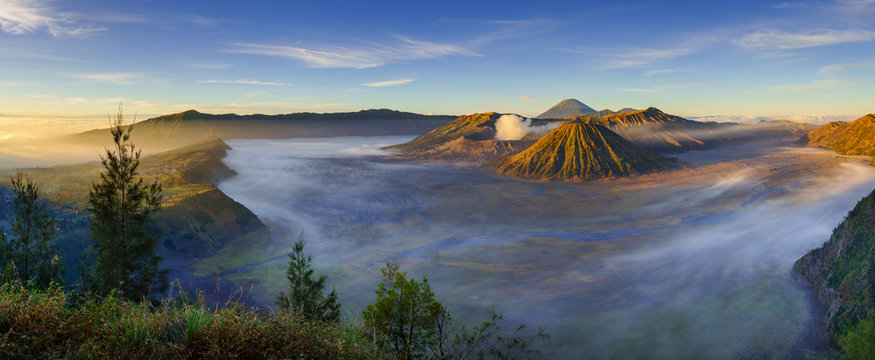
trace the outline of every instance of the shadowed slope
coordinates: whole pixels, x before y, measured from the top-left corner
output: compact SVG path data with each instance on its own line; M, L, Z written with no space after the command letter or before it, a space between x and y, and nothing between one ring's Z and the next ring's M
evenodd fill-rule
M674 166L675 162L648 150L636 146L603 126L586 124L579 120L560 126L542 138L523 152L498 161L494 166L499 173L518 177L540 179L580 180L607 177L613 177L654 171Z

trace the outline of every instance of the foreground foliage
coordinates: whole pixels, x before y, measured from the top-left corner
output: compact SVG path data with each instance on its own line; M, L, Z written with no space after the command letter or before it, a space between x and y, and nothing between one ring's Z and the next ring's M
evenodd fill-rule
M229 359L372 359L389 358L357 326L333 322L310 321L294 312L282 312L270 314L235 304L229 304L217 310L198 301L190 302L184 295L166 299L157 305L133 303L118 297L114 292L100 300L88 300L78 305L70 305L71 295L58 288L43 290L26 287L17 282L0 285L0 358L143 359Z
M147 185L139 175L140 152L130 140L133 124L125 125L121 106L110 128L115 148L107 149L105 155L100 158L105 171L100 173L100 180L92 185L89 195L89 210L93 217L91 224L92 246L96 260L93 279L89 281L91 288L103 296L116 289L126 298L135 300L152 296L153 290L160 291L166 282L163 274L158 268L160 259L156 251L158 241L154 234L152 219L153 213L159 209L163 190L157 180Z
M286 311L295 311L308 318L315 320L336 321L340 320L340 304L337 299L337 293L333 290L326 296L324 292L327 275L316 275L315 271L312 266L312 256L304 254L303 250L306 242L302 233L294 244L293 250L289 255L289 265L287 271L287 278L289 282L289 294L281 293L278 302L279 309Z
M503 315L492 310L488 310L489 320L484 321L478 326L470 328L464 326L456 327L452 315L434 296L427 279L424 276L420 282L413 278L408 279L405 272L400 271L397 264L387 263L382 272L383 278L375 293L377 297L376 302L367 306L363 313L365 325L376 340L400 359L441 359L452 360L475 359L531 359L540 357L540 351L535 345L548 339L550 335L540 328L534 333L525 333L526 325L520 324L509 334L502 329Z
M9 237L0 236L0 264L2 264L2 279L7 280L17 280L31 283L37 287L44 288L53 284L61 284L65 281L63 267L56 242L57 236L55 221L46 202L40 199L41 189L30 176L17 172L11 179L14 196L12 201L13 213Z

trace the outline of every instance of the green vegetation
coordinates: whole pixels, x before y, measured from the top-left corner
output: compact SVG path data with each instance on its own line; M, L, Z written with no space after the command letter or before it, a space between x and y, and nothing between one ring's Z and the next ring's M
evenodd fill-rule
M650 172L675 166L675 162L631 143L604 127L596 125L585 124L578 120L559 126L523 152L496 161L493 165L500 174L535 179L583 180L606 177L611 177Z
M448 326L447 322L449 315L440 303L436 301L426 278L419 282L414 279L406 279L406 272L400 272L397 264L388 263L382 271L383 279L376 290L377 300L366 308L363 313L365 324L374 331L375 335L391 348L403 359L436 357L433 350L445 336Z
M492 310L487 311L491 318L472 329L462 326L456 329L451 315L441 303L436 300L427 279L423 277L421 281L406 277L406 273L400 271L397 264L388 263L382 271L383 279L375 292L377 296L375 303L368 305L363 313L364 325L372 332L375 339L401 359L529 359L537 357L540 353L533 345L537 342L546 340L549 336L541 327L533 334L523 334L526 325L519 325L511 335L507 336L501 328L503 316Z
M870 314L875 308L875 190L858 203L835 230L829 240L821 247L810 252L796 262L793 273L804 281L813 285L821 300L829 307L824 320L827 325L825 336L831 339L838 339L843 348L856 349L851 352L862 351L861 339L872 336L872 318ZM867 354L875 356L875 351Z
M337 294L333 289L328 296L324 295L325 282L328 276L322 275L316 276L312 264L312 256L305 255L303 251L305 243L302 233L294 244L293 250L289 255L289 265L287 271L287 277L290 288L288 295L282 293L277 304L281 310L295 312L308 319L330 321L334 322L340 319L340 305L337 301Z
M147 185L139 175L140 153L130 141L130 134L134 125L125 125L120 106L111 130L115 147L107 150L105 156L100 158L105 171L100 174L100 181L92 185L89 195L90 211L93 217L91 222L92 246L96 259L93 279L87 282L97 294L107 294L116 289L127 299L137 299L152 297L153 290L164 289L166 281L163 274L157 269L161 258L156 254L157 239L151 226L152 214L160 208L161 186L157 180Z
M852 360L861 359L871 359L875 354L875 322L871 313L868 317L862 320L849 330L848 333L837 341L844 353L842 359Z
M12 203L13 213L10 237L2 237L0 244L2 248L0 260L3 267L3 279L16 279L30 284L39 288L45 288L53 284L64 284L64 272L56 241L57 236L54 217L52 216L46 203L40 199L40 188L30 177L18 172L11 180L14 196Z
M0 357L30 359L43 358L98 359L373 359L392 359L358 325L341 323L313 321L293 312L268 313L241 305L236 300L216 309L199 301L191 301L183 291L154 305L147 303L138 304L122 299L113 292L100 299L89 299L80 304L71 305L72 295L56 287L41 290L25 287L17 283L8 283L0 286Z

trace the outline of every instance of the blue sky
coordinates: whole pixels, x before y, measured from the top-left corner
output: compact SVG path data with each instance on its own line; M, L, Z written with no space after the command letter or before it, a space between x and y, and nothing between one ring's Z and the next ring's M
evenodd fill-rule
M682 116L767 116L817 121L860 116L875 109L875 0L785 1L619 1L605 2L351 1L88 1L0 0L0 119L8 124L27 122L79 124L104 118L121 100L127 110L145 116L195 109L207 112L268 113L346 111L381 107L425 113L457 114L496 111L535 115L562 99L574 97L597 109L654 106Z

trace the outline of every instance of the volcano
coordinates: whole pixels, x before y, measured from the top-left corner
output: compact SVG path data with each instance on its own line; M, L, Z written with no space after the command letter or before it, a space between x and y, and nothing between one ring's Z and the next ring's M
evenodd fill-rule
M555 105L540 115L535 117L539 119L558 119L571 118L583 115L595 113L598 111L575 99L565 99Z
M638 146L624 139L604 126L586 123L579 119L562 125L553 130L527 149L517 154L497 160L493 166L499 174L534 179L577 181L608 177L617 177L656 171L677 166L675 161L661 156L654 152Z

